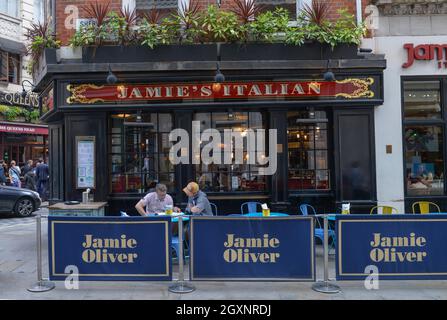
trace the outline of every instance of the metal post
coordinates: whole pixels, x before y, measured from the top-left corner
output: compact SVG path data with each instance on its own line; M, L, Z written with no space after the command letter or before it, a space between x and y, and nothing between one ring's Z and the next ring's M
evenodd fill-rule
M196 289L193 285L189 284L184 281L184 265L183 242L183 220L182 216L178 216L178 227L179 249L179 258L178 256L179 264L179 274L178 281L174 284L170 286L168 290L171 292L176 293L188 293L192 292Z
M312 287L312 289L318 292L325 293L339 293L341 290L339 286L335 284L329 283L328 260L328 216L326 213L324 216L324 239L323 243L324 263L324 280L316 282Z
M51 290L55 288L54 282L43 280L42 275L42 254L41 231L41 215L37 213L36 222L36 235L37 257L37 282L31 287L26 290L33 292L43 292Z

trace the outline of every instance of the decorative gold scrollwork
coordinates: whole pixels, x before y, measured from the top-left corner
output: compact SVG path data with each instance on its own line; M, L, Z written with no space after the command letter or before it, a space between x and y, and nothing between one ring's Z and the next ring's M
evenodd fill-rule
M105 86L100 86L92 84L73 85L69 84L71 85L67 85L67 89L71 94L67 99L67 103L72 104L78 102L78 103L87 104L92 104L98 102L104 102L105 100L101 98L93 98L89 99L85 97L84 92L88 89L100 89L104 87Z
M374 96L374 92L368 87L370 86L374 83L374 79L370 77L365 79L351 78L336 81L337 84L341 84L352 83L357 89L355 90L351 93L338 93L334 96L339 97L343 97L349 99L353 99L363 97L369 98L373 98Z

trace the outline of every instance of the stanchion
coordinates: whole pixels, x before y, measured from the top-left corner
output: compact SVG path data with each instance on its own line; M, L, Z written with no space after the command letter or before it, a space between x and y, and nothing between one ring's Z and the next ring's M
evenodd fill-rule
M49 281L42 279L42 254L41 231L41 215L37 213L36 222L36 234L37 256L37 282L31 287L26 290L33 292L43 292L51 290L55 288L54 282Z
M178 226L179 248L179 258L178 256L179 264L179 277L176 283L170 286L168 290L174 293L189 293L195 290L194 286L185 282L184 277L184 265L183 242L183 220L182 216L178 216Z
M324 280L316 282L312 287L312 289L318 292L331 294L335 293L339 293L341 290L339 286L335 284L329 283L328 260L328 216L326 213L324 216L324 239L323 243L324 263Z

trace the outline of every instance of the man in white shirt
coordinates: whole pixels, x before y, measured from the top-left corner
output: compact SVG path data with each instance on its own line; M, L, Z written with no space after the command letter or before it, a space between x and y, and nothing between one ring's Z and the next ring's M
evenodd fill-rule
M167 205L173 206L173 200L171 196L167 194L167 189L166 185L162 184L157 184L155 187L155 192L150 192L142 199L137 203L135 207L140 215L145 216L152 214L157 214L164 213Z

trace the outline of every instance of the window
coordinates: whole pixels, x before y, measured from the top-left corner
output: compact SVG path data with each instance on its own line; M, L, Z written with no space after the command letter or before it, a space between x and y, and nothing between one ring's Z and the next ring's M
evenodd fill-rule
M0 3L0 13L1 13L14 17L18 17L19 13L19 0L1 0Z
M405 167L406 188L407 195L411 196L440 195L444 195L444 154L445 116L442 111L441 82L438 80L434 81L403 81L404 134L405 154L406 169Z
M0 51L0 81L12 83L16 84L20 84L20 59L21 59L20 55L9 53L4 51Z
M289 12L289 16L291 20L295 20L296 19L296 15L297 9L302 1L308 1L306 0L257 0L256 3L260 4L262 7L263 11L271 10L275 10L275 8L280 7L285 9Z
M259 165L255 164L248 164L248 159L246 130L250 129L256 132L256 129L265 129L264 124L264 117L262 113L258 112L234 112L229 111L228 113L219 112L201 113L197 113L193 116L195 121L200 121L200 128L201 132L209 128L217 129L220 133L222 144L222 159L221 163L224 163L225 152L230 152L229 150L225 150L225 145L223 139L225 129L232 129L234 133L240 132L244 142L242 147L237 149L234 143L231 150L231 159L235 159L235 155L242 153L243 160L243 164L217 164L213 163L208 165L203 163L195 165L195 170L196 180L203 191L220 192L230 191L234 192L253 191L262 191L266 190L266 180L265 176L259 174ZM209 143L208 142L201 142L201 153L204 146Z
M178 0L136 0L136 11L140 16L145 13L148 13L150 10L155 9L157 10L160 16L158 17L161 19L167 16L171 13L178 8L179 2Z
M288 120L288 159L289 165L288 190L310 190L321 189L325 190L330 189L330 173L328 161L328 144L327 140L328 124L328 120L325 111L301 111L297 112L288 112L287 116Z
M169 133L172 129L172 118L171 114L165 113L142 113L138 114L116 114L111 116L111 126L109 135L110 147L111 189L111 193L145 193L154 188L156 183L165 183L171 193L174 189L174 168L169 159L169 151L171 147L169 140Z
M33 22L36 23L44 23L45 21L49 21L51 20L52 12L52 0L33 0Z

